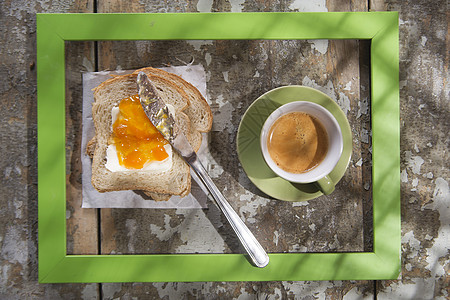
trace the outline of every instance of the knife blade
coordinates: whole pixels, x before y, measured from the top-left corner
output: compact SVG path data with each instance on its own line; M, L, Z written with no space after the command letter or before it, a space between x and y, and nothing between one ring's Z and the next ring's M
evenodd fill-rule
M212 180L199 160L195 152L185 136L177 125L175 119L151 82L147 75L143 72L139 72L137 79L137 83L141 105L148 118L170 144L191 167L208 190L218 206L221 210L235 232L244 248L255 265L261 268L265 267L269 262L269 257L265 251L251 232L234 210Z

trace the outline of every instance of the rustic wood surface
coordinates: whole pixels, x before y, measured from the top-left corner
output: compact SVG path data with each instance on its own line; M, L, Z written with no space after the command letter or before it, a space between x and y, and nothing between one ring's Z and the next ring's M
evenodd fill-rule
M449 141L448 36L448 9L438 1L327 1L323 0L253 1L236 0L160 1L95 1L90 0L34 1L0 1L0 76L2 150L1 169L2 173L0 221L0 299L311 299L449 299L449 234L450 230L448 152ZM36 51L35 12L198 12L293 11L365 11L369 10L400 11L400 60L402 235L402 272L399 280L383 281L136 283L67 284L37 284ZM219 210L210 201L208 210L81 209L81 126L82 72L138 68L144 66L162 67L167 65L202 64L207 74L207 97L214 114L214 123L210 138L209 148L213 179L264 247L271 252L329 252L368 251L372 250L370 90L369 43L360 41L182 41L66 42L67 228L67 252L73 254L198 253L234 253L240 250L237 240ZM295 84L306 85L323 91L339 104L349 119L353 136L353 152L348 170L332 195L301 203L291 203L271 199L253 186L243 173L236 155L236 133L242 114L258 96L275 87Z

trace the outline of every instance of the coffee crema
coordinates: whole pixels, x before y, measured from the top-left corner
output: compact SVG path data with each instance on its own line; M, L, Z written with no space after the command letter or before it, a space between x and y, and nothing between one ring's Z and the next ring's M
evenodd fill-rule
M315 117L303 112L292 112L282 116L276 120L270 129L267 140L267 145L270 156L279 168L291 173L304 173L309 171L319 165L324 159L328 150L328 135L323 125Z

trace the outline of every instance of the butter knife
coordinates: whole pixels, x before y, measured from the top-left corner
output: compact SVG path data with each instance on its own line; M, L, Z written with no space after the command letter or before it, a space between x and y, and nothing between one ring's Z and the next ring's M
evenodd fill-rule
M269 262L269 257L252 233L233 209L226 199L218 189L204 168L188 141L186 137L177 126L174 118L168 108L159 96L157 91L150 81L147 75L143 72L139 72L137 80L140 101L145 113L154 126L159 130L164 137L171 145L190 166L198 176L204 185L208 190L218 206L221 210L237 235L241 243L255 265L261 268L265 267Z

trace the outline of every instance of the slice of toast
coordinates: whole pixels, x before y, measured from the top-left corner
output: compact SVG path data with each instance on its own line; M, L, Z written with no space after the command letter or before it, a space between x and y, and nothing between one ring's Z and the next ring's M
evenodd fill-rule
M152 194L159 199L165 199L167 195L187 195L190 191L191 180L189 167L177 153L173 151L173 164L171 169L167 171L138 171L112 172L105 168L106 158L106 150L110 139L112 122L111 111L121 100L137 93L136 74L130 74L115 77L104 82L94 90L94 101L92 112L96 133L95 140L89 142L87 151L94 149L92 167L92 185L100 192L124 190L140 190ZM192 144L199 143L195 139L195 135L191 134L191 127L190 120L183 111L189 106L189 102L184 91L162 77L153 76L149 78L157 89L163 101L174 106L175 110L175 117L180 128Z

